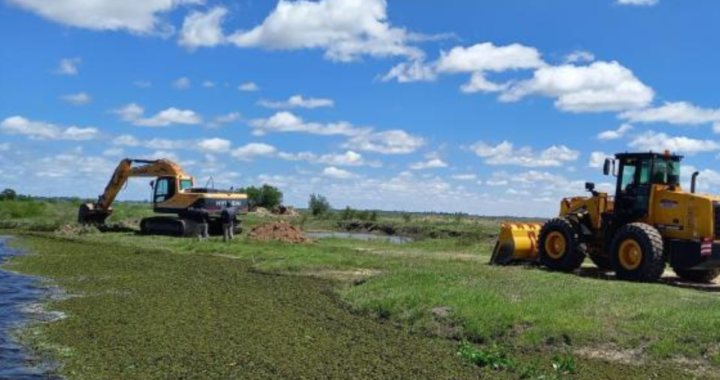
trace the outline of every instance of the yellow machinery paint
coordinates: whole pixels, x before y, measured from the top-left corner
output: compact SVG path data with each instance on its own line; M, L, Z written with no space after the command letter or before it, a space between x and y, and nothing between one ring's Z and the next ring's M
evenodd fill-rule
M181 166L168 159L152 160L122 159L119 163L105 189L96 202L81 205L78 214L78 221L83 224L104 225L105 221L112 213L112 204L129 179L135 177L153 178L153 208L155 212L166 214L174 214L178 217L159 216L142 219L141 230L146 233L154 233L155 229L165 234L190 235L195 234L197 227L196 219L203 218L209 222L211 231L220 229L220 215L223 209L231 207L241 211L247 211L247 195L237 191L194 188L194 177L185 173Z
M589 182L586 187L593 195L561 199L558 217L542 224L504 222L501 226L500 233L491 260L491 264L506 264L539 260L544 265L553 264L553 260L557 261L556 270L571 270L578 267L587 255L602 269L614 268L621 271L621 277L643 281L652 280L662 273L661 263L647 264L648 257L655 257L672 265L678 275L685 278L706 280L720 274L720 226L715 226L716 221L720 221L720 196L695 193L695 173L691 191L684 191L679 181L680 155L651 153L622 153L615 156L620 165L619 173L615 171L616 160L607 159L604 169L605 175L612 174L618 176L615 196L609 196L607 192L595 191L595 185ZM561 262L565 253L583 256L571 262Z
M520 223L506 222L501 224L500 233L491 258L491 263L500 265L507 264L518 261L535 261L538 253L537 238L542 224L536 223Z

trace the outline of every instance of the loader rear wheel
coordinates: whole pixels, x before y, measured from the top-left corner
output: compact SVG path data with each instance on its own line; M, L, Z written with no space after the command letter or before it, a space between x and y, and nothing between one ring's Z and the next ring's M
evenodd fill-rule
M539 260L540 264L552 270L568 272L578 269L582 264L585 258L585 253L581 248L579 230L570 220L563 218L554 218L544 224L540 232L539 239Z
M693 282L702 283L712 283L720 274L720 268L718 268L707 270L693 270L681 269L673 268L675 273L682 279Z
M632 223L621 227L614 237L611 250L612 254L612 262L617 278L624 280L647 282L657 281L661 276L665 268L664 248L662 238L658 230L652 226L644 223Z

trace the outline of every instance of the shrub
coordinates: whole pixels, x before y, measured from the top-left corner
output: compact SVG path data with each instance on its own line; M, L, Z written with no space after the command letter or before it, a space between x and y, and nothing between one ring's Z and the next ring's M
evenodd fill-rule
M402 213L401 216L404 222L409 223L412 219L412 214L408 213Z
M348 206L341 212L340 216L340 220L350 220L354 219L356 215L356 211L349 206Z
M17 198L17 194L15 190L7 188L0 192L0 201L7 200L16 200Z
M309 202L309 208L313 216L321 216L326 214L331 210L331 206L329 202L324 195L317 194L311 194Z
M462 357L466 360L480 367L489 367L495 370L514 370L517 366L515 361L507 356L506 352L499 347L495 345L485 348L477 348L471 343L463 340L458 350L458 355Z

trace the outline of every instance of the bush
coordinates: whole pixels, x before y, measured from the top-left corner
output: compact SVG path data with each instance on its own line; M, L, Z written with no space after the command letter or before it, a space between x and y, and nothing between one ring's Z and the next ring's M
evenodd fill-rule
M31 200L5 200L0 206L0 219L26 219L39 217L44 214L47 204L43 202L39 202Z
M458 355L470 362L480 367L489 367L495 370L514 370L517 366L516 362L508 356L505 350L496 345L484 348L478 348L466 341L462 341L458 350Z
M7 188L0 192L0 201L9 200L16 200L17 198L17 194L15 190Z
M276 187L265 184L261 187L255 187L253 186L240 189L240 192L247 194L249 207L255 209L261 207L272 210L280 206L283 201L283 193Z
M326 214L330 211L331 207L330 203L323 195L317 194L311 194L309 202L309 208L313 216L321 216Z
M343 220L351 220L355 218L356 212L356 211L349 206L347 206L342 212L340 215L340 219Z
M402 213L401 216L403 220L405 223L409 223L412 219L412 214L408 213L404 212L406 213Z

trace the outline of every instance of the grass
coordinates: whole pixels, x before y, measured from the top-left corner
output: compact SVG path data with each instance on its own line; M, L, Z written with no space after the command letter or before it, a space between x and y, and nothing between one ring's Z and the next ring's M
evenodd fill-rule
M308 245L292 245L242 240L230 245L214 240L202 243L187 239L139 236L129 233L87 234L75 237L74 247L85 247L105 251L105 247L131 252L102 270L93 263L101 254L75 261L69 249L41 271L26 266L20 269L55 278L53 266L72 261L79 271L88 266L98 271L82 277L103 279L85 284L91 290L106 283L102 273L149 256L161 261L192 260L198 271L216 262L239 263L252 273L292 274L272 278L323 283L325 294L332 294L367 321L380 320L411 333L411 337L445 337L449 340L433 340L454 352L469 363L482 364L466 355L477 351L475 356L490 358L498 355L514 365L481 364L480 373L499 378L627 379L642 378L720 378L720 315L716 294L658 284L627 283L586 276L560 274L522 267L491 267L487 264L497 228L497 220L482 218L447 218L437 222L438 228L474 231L456 238L424 238L408 244L396 245L380 242L361 242L343 239L327 239ZM416 228L418 223L431 230L433 222L414 217L407 222L397 215L381 215L378 223L409 223L405 228ZM305 224L316 229L342 228L335 221L306 219ZM53 250L58 242L52 241L30 247L35 251ZM48 253L22 259L27 263L43 259ZM252 217L245 220L251 226L267 219ZM125 298L115 298L103 302L123 303ZM140 277L122 277L128 281L140 281ZM464 346L452 340L472 342ZM113 334L124 335L123 329L117 329ZM232 308L230 301L219 309ZM249 296L243 302L258 302ZM158 264L150 267L155 271L163 266ZM154 288L142 288L151 294ZM185 280L179 275L178 284Z

